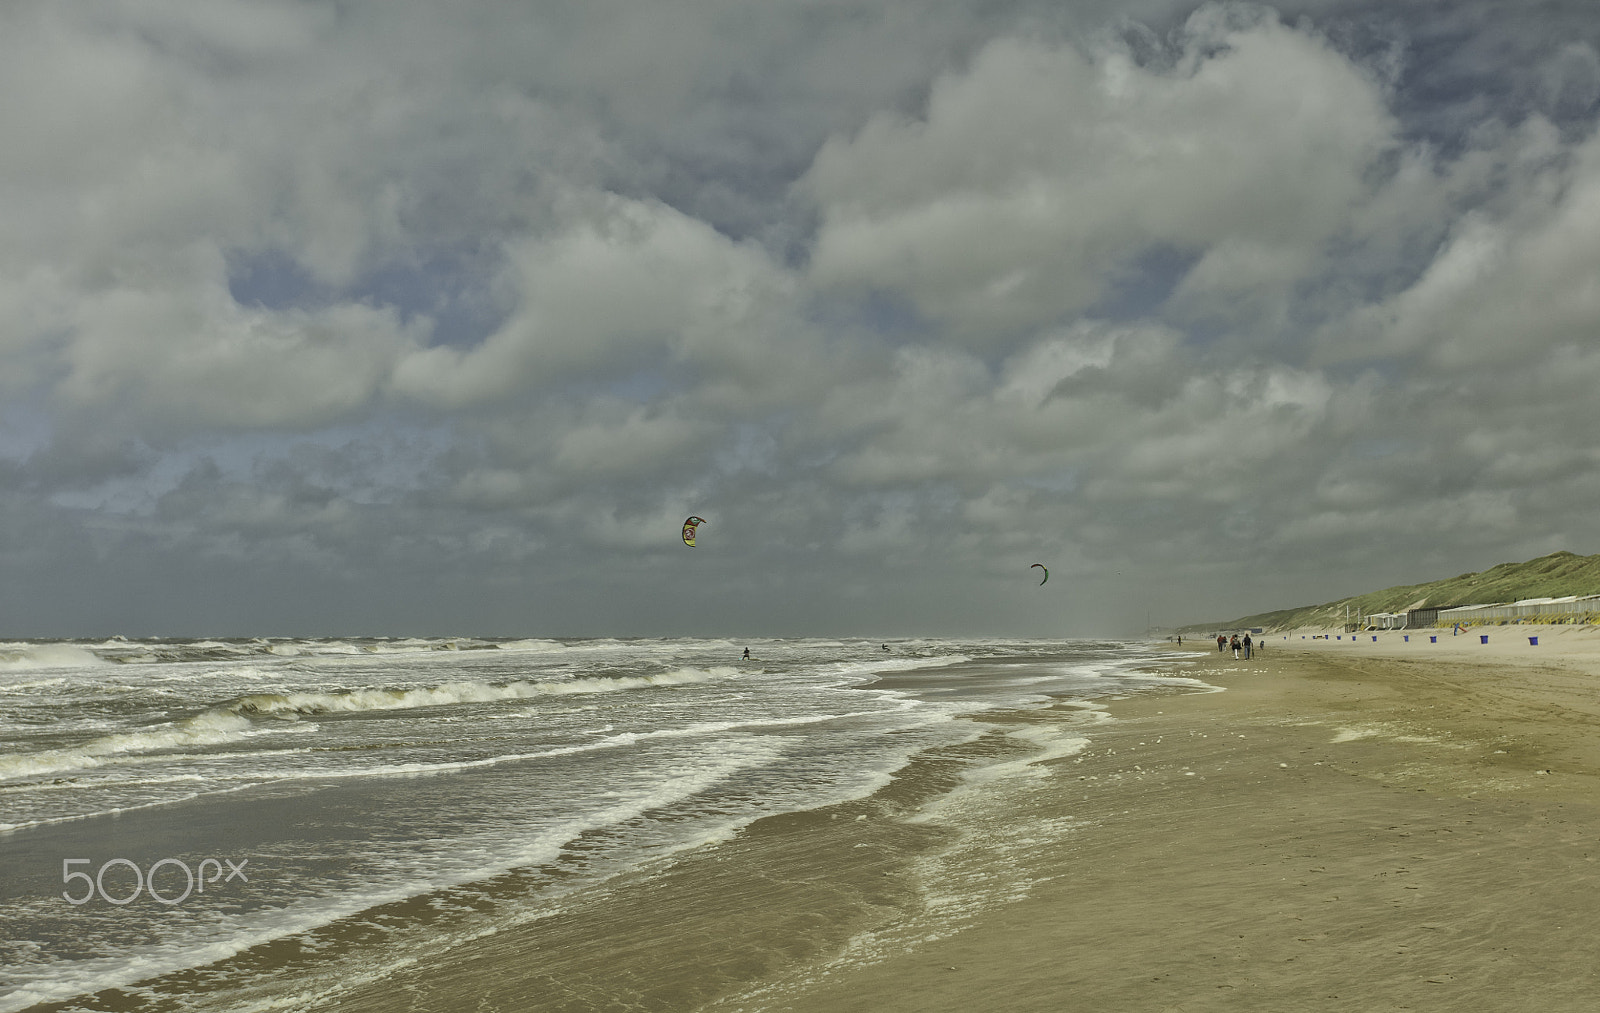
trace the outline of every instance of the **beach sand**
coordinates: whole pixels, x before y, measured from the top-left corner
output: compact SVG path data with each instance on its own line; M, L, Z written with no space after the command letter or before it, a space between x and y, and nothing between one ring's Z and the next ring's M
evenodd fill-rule
M866 967L846 968L747 1008L800 1011L1005 1009L1010 1010L1593 1010L1600 995L1600 633L1575 627L1488 627L1434 644L1397 634L1301 647L1277 636L1249 663L1212 651L1199 653L1197 674L1225 693L1118 701L1081 762L1056 760L1057 804L1082 824L1045 848L1057 878L1035 885L1026 898L992 909L960 932Z
M1489 646L1470 638L1301 641L1269 636L1265 651L1246 663L1209 649L1173 651L1153 668L1225 688L1223 692L1177 691L1106 701L1109 716L1071 705L989 716L990 733L969 744L922 756L873 797L812 812L765 818L731 840L683 854L671 868L620 877L597 896L440 952L311 1008L372 1011L537 1010L876 1011L1536 1010L1595 1010L1600 976L1600 630L1491 626ZM995 781L965 782L974 758L1009 761ZM1024 765L1035 743L1055 748L1055 758ZM163 1008L108 1000L86 1008Z

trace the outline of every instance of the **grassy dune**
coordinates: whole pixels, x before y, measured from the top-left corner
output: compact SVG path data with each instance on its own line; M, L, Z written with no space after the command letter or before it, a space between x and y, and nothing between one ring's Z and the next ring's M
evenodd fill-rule
M1322 604L1266 612L1225 621L1193 624L1182 628L1181 633L1222 628L1253 627L1275 630L1338 625L1346 614L1402 611L1426 606L1445 608L1466 605L1508 602L1529 598L1600 594L1600 555L1581 556L1563 550L1525 562L1499 564L1485 571L1420 584L1396 586Z

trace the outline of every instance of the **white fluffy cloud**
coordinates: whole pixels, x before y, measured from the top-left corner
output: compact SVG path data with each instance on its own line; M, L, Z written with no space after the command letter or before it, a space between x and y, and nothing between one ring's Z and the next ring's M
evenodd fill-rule
M747 372L778 364L760 355L794 331L795 281L754 244L733 242L706 225L661 204L607 198L585 203L588 212L555 234L521 238L508 249L505 285L517 304L504 325L480 345L465 351L440 346L414 352L397 366L395 389L425 402L451 407L504 399L568 381L635 372L640 364L685 366L706 374Z
M1086 56L1075 47L1015 38L995 40L975 56L969 69L935 81L924 118L877 115L852 137L829 140L803 184L823 213L811 274L820 286L898 294L923 314L976 343L1054 322L1092 307L1130 260L1149 248L1173 248L1200 257L1182 292L1189 302L1231 298L1254 289L1282 290L1302 278L1366 190L1365 178L1377 157L1395 145L1396 122L1384 106L1380 85L1314 35L1285 27L1266 14L1242 28L1208 7L1191 19L1181 52L1171 68L1138 65L1127 52L1106 49Z
M1564 345L1592 347L1600 330L1600 234L1591 226L1600 212L1600 142L1593 138L1574 146L1563 145L1548 123L1535 119L1506 137L1506 172L1516 187L1493 205L1460 216L1439 251L1415 283L1386 300L1359 308L1348 317L1331 323L1325 336L1331 356L1423 356L1431 368L1453 371L1512 366Z

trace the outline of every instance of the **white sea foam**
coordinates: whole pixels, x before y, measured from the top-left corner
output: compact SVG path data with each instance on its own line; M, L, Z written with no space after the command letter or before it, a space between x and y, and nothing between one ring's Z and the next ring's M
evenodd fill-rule
M195 800L203 797L244 791L259 786L260 781L252 781L174 795L143 803L111 806L103 809L93 809L71 814L40 818L19 823L0 823L0 833L21 829L87 820L143 810L153 809ZM192 778L174 778L164 783L193 782ZM142 784L163 782L138 782Z
M1006 737L1030 743L1038 752L1018 759L978 767L967 772L966 779L973 784L980 784L1020 775L1039 777L1051 776L1053 768L1044 764L1048 761L1075 755L1086 749L1091 740L1053 725L1030 725L1008 731Z
M772 751L752 742L720 751L697 768L675 770L659 782L609 805L564 821L533 835L499 836L452 848L447 855L432 855L404 867L400 864L411 854L391 856L393 873L383 882L310 901L296 901L280 909L253 912L248 923L220 911L208 918L212 924L199 934L203 942L187 936L167 936L164 942L143 945L113 957L75 961L71 981L60 981L47 964L26 984L0 997L0 1010L20 1010L35 1004L59 1000L226 959L262 943L304 933L371 908L485 878L513 869L546 863L558 858L562 848L587 831L619 825L650 811L700 793L742 768L772 759Z
M185 908L185 922L150 904L102 911L108 931L100 943L75 937L86 958L61 962L47 945L22 968L0 970L0 1009L107 987L218 959L257 942L292 935L377 903L495 875L495 871L559 861L578 878L631 868L682 847L720 839L759 816L857 798L883 784L917 752L979 731L956 715L1050 693L1109 692L1126 677L1115 665L1032 684L1033 674L1073 655L1071 645L933 641L897 642L891 654L863 641L749 641L756 665L734 666L744 642L678 640L492 643L464 639L105 642L94 649L124 663L92 675L56 672L15 676L33 683L63 677L30 701L25 734L56 748L0 757L0 778L62 772L0 785L0 819L14 826L79 819L184 801L200 816L250 811L301 813L305 821L259 838L251 859L278 857L304 874L252 883L267 907L246 912ZM396 920L392 931L415 934L402 950L362 952L303 975L241 982L275 1001L343 981L338 970L438 949L435 929ZM986 657L1016 662L1016 677L960 679L962 700L916 693L916 677L873 686L874 675L943 667ZM1031 790L1043 759L1075 748L1068 728L1059 739L1033 741L997 794ZM120 828L109 822L72 827L71 833L114 854ZM496 914L518 919L555 900L554 885ZM218 840L199 818L186 844L197 854ZM238 741L293 732L300 750L260 749L286 740ZM49 939L59 912L42 911L30 929ZM570 852L562 847L587 828L599 830ZM107 722L104 728L66 727L75 717ZM258 789L225 805L211 795ZM1111 645L1097 645L1082 656L1117 656ZM74 932L95 915L85 907Z
M254 727L246 717L212 710L180 721L154 726L145 730L108 735L70 747L27 753L0 754L0 781L100 766L107 758L123 754L212 745L238 739L252 734Z
M80 668L107 664L102 659L91 651L77 644L7 644L0 647L0 671L46 668Z
M225 708L233 713L283 715L392 710L491 702L523 698L613 692L687 685L740 676L745 674L732 666L706 669L681 669L644 676L556 680L535 682L522 681L501 685L478 682L457 682L437 686L406 689L360 689L337 693L297 692L282 694L253 694L242 698Z
M50 678L11 683L0 683L0 693L9 692L18 692L64 685L68 681L63 677Z
M553 653L569 650L567 646L557 641L544 639L524 639L522 640L503 642L498 645L498 649L505 652L536 653Z

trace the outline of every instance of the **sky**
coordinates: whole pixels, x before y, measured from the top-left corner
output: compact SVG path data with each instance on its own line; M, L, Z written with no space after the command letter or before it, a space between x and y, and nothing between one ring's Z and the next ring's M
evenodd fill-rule
M1308 604L1564 550L1600 552L1600 226L1600 14L1590 2L1288 0L1276 5L1128 0L549 0L124 0L16 0L0 17L0 637L388 635L499 636L1115 636ZM679 540L689 514L706 518L693 550Z

